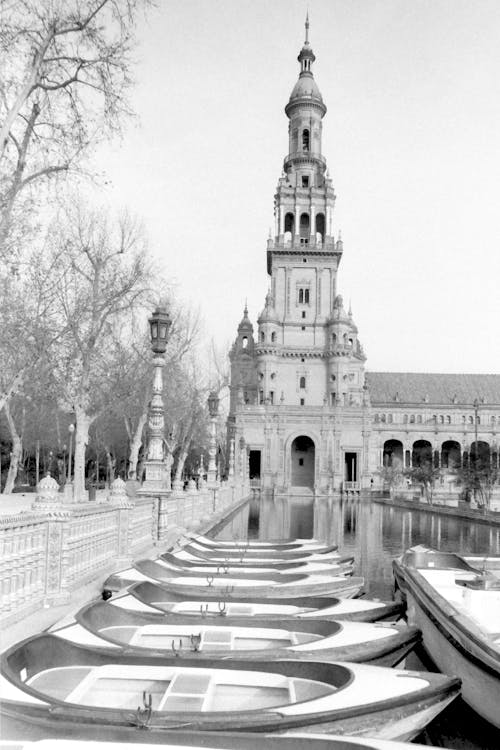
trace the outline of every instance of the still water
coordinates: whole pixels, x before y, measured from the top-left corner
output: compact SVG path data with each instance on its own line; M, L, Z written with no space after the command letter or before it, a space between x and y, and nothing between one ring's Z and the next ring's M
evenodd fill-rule
M265 540L314 537L326 543L337 543L342 553L355 555L355 575L362 575L365 579L366 596L370 598L392 599L393 589L392 560L411 546L424 544L440 550L485 554L500 554L500 528L449 516L441 516L423 511L400 509L374 502L369 499L333 500L293 497L286 499L265 499L253 501L242 509L218 535L218 539L244 539ZM422 744L459 750L500 750L500 733L473 713L461 700L457 700L437 718L417 740ZM422 650L407 659L407 667L413 669L433 669Z

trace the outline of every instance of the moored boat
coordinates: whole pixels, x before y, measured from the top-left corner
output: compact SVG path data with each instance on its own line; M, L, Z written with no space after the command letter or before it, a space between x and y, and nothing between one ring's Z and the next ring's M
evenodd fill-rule
M285 552L311 552L320 553L332 551L337 549L337 545L326 545L313 538L309 539L273 540L266 541L246 540L217 540L204 535L194 534L185 534L184 538L190 541L194 541L198 544L213 549L228 549L228 550L245 548L258 551L265 550Z
M261 589L270 597L315 595L322 596L336 595L344 597L356 596L361 590L365 580L361 577L350 577L347 570L344 574L280 574L258 573L244 574L236 572L231 574L219 573L190 573L186 571L173 572L166 564L149 560L137 561L133 567L112 574L104 583L104 589L110 591L118 591L136 582L147 580L167 583L171 589L180 593L198 596L206 588L221 598L236 589L241 595L254 595L256 589Z
M499 558L493 560L489 570L483 558L476 558L483 568L471 566L471 557L465 559L458 554L442 552L422 547L415 547L393 562L396 585L406 601L408 621L422 630L424 647L440 671L459 675L463 681L463 698L476 712L496 727L500 727L500 597Z
M6 716L47 727L65 723L76 731L85 726L126 726L132 738L147 727L148 737L174 729L203 732L224 731L284 732L290 730L336 733L404 740L413 738L459 694L460 680L442 675L407 671L363 664L286 660L271 662L230 659L223 665L203 657L193 667L174 656L157 658L123 652L119 649L80 646L47 633L26 640L6 651L1 658L3 712Z
M159 557L158 562L173 566L175 568L184 568L190 571L203 572L207 571L216 572L220 569L230 573L234 572L249 573L260 572L273 574L277 573L303 573L307 574L318 573L328 573L352 570L354 560L352 556L338 557L332 560L310 561L266 561L238 559L230 559L214 560L199 558L191 554L182 552L176 553L164 553Z
M388 602L356 598L318 597L308 596L289 598L284 597L276 598L254 595L240 596L236 590L221 597L210 593L210 589L206 588L201 599L190 599L174 591L169 586L147 581L131 585L126 593L114 596L110 601L111 605L135 611L160 611L167 615L174 614L214 617L230 615L232 617L256 617L270 621L283 618L296 617L300 619L338 619L362 622L373 622L386 619L396 619L400 617L404 608L400 602Z
M188 615L171 615L168 619L161 613L127 611L98 600L87 605L77 613L74 620L50 629L54 635L79 643L105 647L111 644L131 652L135 651L161 656L167 651L173 651L183 658L197 660L200 655L223 659L235 656L240 659L280 659L285 658L359 662L391 666L399 664L420 640L420 632L415 628L389 623L380 624L317 620L283 619L269 623L254 617L195 617Z
M251 547L249 543L241 542L239 546L229 547L220 547L205 545L198 543L196 539L192 539L183 544L181 547L175 546L172 551L184 550L198 556L241 559L242 557L246 560L254 559L261 560L271 559L278 560L302 561L309 560L317 561L334 558L340 556L336 545L329 546L321 549L295 549L289 550L281 548L257 548Z

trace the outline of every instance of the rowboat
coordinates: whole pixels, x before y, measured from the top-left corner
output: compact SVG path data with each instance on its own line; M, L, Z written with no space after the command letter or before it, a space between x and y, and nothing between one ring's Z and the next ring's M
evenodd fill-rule
M315 595L320 596L336 595L345 597L354 596L359 593L364 584L363 577L352 577L342 574L338 575L316 574L271 574L253 573L249 574L235 573L228 574L220 573L191 573L183 571L174 572L164 563L158 561L144 560L136 562L133 567L112 574L104 583L104 590L118 591L134 583L147 580L167 583L171 589L183 594L196 594L207 588L219 597L237 589L240 595L254 595L257 588L264 591L270 597Z
M340 556L336 545L317 550L295 549L289 550L281 548L254 548L245 542L233 547L222 547L203 545L196 540L192 540L180 546L175 546L175 551L182 549L198 556L230 558L242 559L242 557L246 560L253 559L264 560L268 559L281 560L317 561L334 558Z
M242 733L234 734L215 732L201 737L191 732L175 732L167 732L168 742L162 735L160 738L147 736L147 742L143 741L133 747L137 750L153 750L161 743L163 750L255 750L256 746L261 750L303 750L306 742L308 750L429 750L424 746L419 744L381 740L370 738L356 738L328 735L320 735L289 733L285 736ZM11 744L1 743L2 750L68 750L113 750L117 747L122 748L127 740L121 729L116 727L107 731L102 729L86 728L85 737L90 739L48 739L17 741Z
M433 661L440 670L459 675L463 681L463 697L473 710L496 727L500 727L500 557L485 558L464 557L419 546L409 550L393 564L396 585L406 601L408 621L422 630L424 646ZM476 568L471 562L482 566Z
M303 750L306 742L308 750L428 750L425 746L419 744L381 740L370 738L356 738L328 735L321 735L289 733L285 736L242 733L235 734L214 732L202 737L192 732L181 732L173 731L161 736L147 736L147 742L143 741L132 746L137 750L153 750L160 744L164 750L255 750L256 746L261 750ZM13 743L3 742L0 746L4 750L113 750L118 747L122 748L127 741L129 732L118 727L107 729L89 727L84 730L85 739L70 739L65 735L66 729L61 734L61 727L56 727L51 738L31 741L18 740ZM56 740L54 734L64 737ZM22 729L18 728L16 734L22 733Z
M10 648L1 656L2 710L6 716L49 727L65 724L72 736L86 726L109 728L119 726L134 740L142 739L146 727L148 739L174 729L203 732L224 731L285 732L289 730L336 733L404 740L413 738L460 693L460 680L441 675L353 663L327 663L284 659L272 662L231 659L223 663L202 656L193 667L174 655L161 658L128 653L118 649L82 646L46 633L28 639Z
M403 605L399 602L384 602L358 598L315 597L307 596L291 598L276 598L261 596L239 596L237 592L233 592L223 597L213 595L207 587L200 599L189 599L172 590L167 584L163 586L152 582L141 582L131 586L125 593L113 596L108 602L117 607L135 611L162 612L167 615L178 614L198 616L202 613L206 616L257 617L261 620L271 621L285 618L350 620L361 622L371 622L387 619L396 619L403 613Z
M79 643L105 647L111 644L125 649L130 652L148 653L162 657L169 650L185 658L195 660L201 655L219 659L226 659L235 656L240 659L281 659L286 657L327 661L350 661L392 666L398 665L420 640L420 632L415 628L389 623L378 624L335 621L283 619L270 623L255 617L207 617L177 614L167 618L159 612L133 612L118 608L102 601L96 601L87 605L77 613L74 619L52 629L54 635Z
M324 553L338 549L336 545L326 545L314 539L271 540L263 542L251 540L216 540L203 535L193 534L184 534L185 538L198 544L213 549L241 549L242 546L247 547L251 550L262 551L268 550L274 552L278 551L283 552L307 552Z
M319 562L301 561L280 562L266 561L252 561L228 559L222 560L202 559L188 553L165 553L159 556L158 562L163 563L178 569L186 569L190 571L207 572L216 572L223 569L225 573L239 572L252 574L258 572L275 574L276 573L328 573L344 571L351 571L354 560L353 556L338 557L331 561L327 560Z

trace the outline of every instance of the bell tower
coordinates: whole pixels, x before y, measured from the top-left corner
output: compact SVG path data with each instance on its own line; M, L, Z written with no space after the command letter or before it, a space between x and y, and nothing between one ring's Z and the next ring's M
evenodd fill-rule
M342 296L337 292L337 273L344 249L340 234L334 237L334 208L336 196L322 151L322 127L327 108L313 75L315 56L309 40L309 20L307 16L305 26L305 39L298 56L299 74L285 108L288 124L287 152L274 197L274 229L267 242L267 269L271 284L259 317L254 339L246 311L231 352L231 403L228 424L230 437L246 448L250 462L259 454L259 483L262 488L277 487L286 494L290 486L326 493L346 482L351 489L367 482L368 418L369 404L365 387L365 358L350 306L345 310Z
M327 109L312 72L315 56L309 41L309 21L307 17L305 25L305 40L298 57L300 72L285 109L288 120L288 153L284 159L282 176L279 180L274 200L275 232L268 242L268 272L271 277L271 289L276 311L283 323L297 323L294 335L306 332L306 336L298 335L301 340L309 339L317 343L317 332L314 328L325 321L331 312L336 294L336 274L342 251L341 244L335 242L333 235L333 213L335 197L332 181L327 172L326 160L322 153L322 121Z

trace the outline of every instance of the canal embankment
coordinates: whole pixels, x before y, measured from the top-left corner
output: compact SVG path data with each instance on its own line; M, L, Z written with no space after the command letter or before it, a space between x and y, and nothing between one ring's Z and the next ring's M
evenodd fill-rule
M372 493L371 498L373 502L414 511L420 511L459 518L477 523L500 526L500 512L496 511L489 511L483 508L471 508L465 503L460 503L456 506L452 506L443 504L417 500L411 500L396 495L392 496Z

